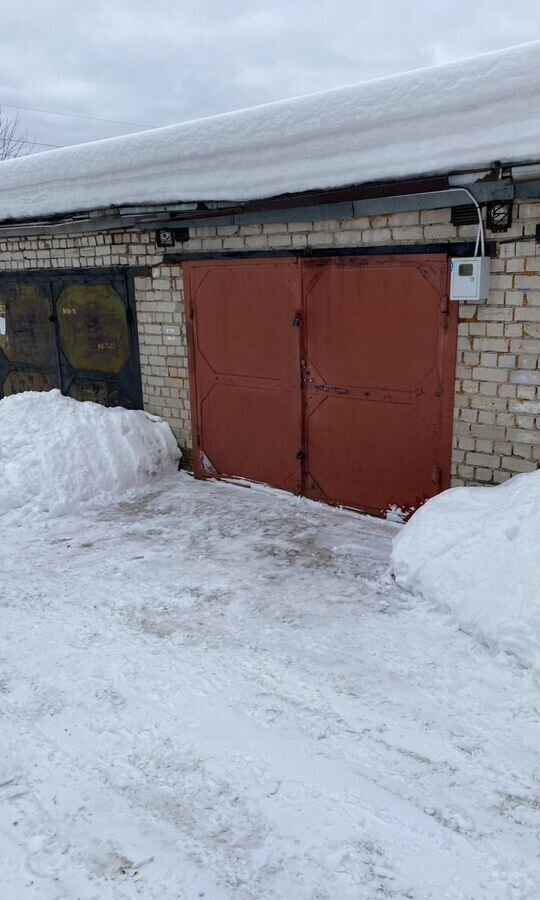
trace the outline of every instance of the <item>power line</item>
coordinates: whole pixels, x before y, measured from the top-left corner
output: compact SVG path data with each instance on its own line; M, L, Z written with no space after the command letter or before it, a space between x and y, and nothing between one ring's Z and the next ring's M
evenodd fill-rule
M37 146L51 148L59 149L64 147L66 145L59 145L46 143L30 140L23 140L16 137L16 142L22 144L27 144L33 146Z
M29 111L58 116L75 118L94 121L104 122L109 124L122 125L144 128L150 128L157 127L146 124L114 120L80 114L75 114L25 106L6 103L0 103L0 108L5 107L13 109Z

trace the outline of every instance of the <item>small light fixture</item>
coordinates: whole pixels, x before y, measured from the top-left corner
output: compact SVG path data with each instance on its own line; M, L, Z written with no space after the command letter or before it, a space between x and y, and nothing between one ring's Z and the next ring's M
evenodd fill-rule
M173 229L160 229L156 231L155 239L157 247L166 248L171 247L175 245L175 235Z
M487 228L494 233L502 233L508 231L512 223L512 201L490 201L487 205Z

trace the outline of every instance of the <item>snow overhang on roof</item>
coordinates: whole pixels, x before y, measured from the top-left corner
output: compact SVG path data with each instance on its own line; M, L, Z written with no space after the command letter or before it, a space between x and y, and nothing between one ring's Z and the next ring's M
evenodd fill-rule
M391 76L343 88L117 138L60 149L0 163L0 221L37 219L115 206L219 201L242 202L291 194L489 167L495 160L504 164L540 161L540 41L455 63Z

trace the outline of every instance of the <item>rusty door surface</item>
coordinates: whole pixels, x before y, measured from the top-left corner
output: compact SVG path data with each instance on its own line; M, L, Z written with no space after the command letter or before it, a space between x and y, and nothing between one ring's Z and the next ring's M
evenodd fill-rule
M393 504L408 511L449 485L449 474L457 309L448 307L446 256L422 256L337 258L304 262L305 320L306 324L304 382L305 400L306 496L349 506L380 514Z
M412 256L349 257L306 260L282 259L184 263L188 315L192 408L196 438L195 473L202 477L237 477L262 482L322 501L382 514L393 504L408 512L449 485L457 309L447 302L447 256Z
M238 477L265 483L297 493L301 490L302 466L302 399L300 371L301 274L299 261L293 260L227 261L184 264L188 313L192 406L194 416L195 450L194 468L197 475Z

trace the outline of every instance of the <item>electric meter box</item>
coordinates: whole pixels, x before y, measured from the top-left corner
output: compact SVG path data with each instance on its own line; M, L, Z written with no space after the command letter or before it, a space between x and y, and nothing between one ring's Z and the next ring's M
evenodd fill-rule
M465 258L451 258L450 300L476 303L487 301L489 294L490 264L490 258L485 256Z

